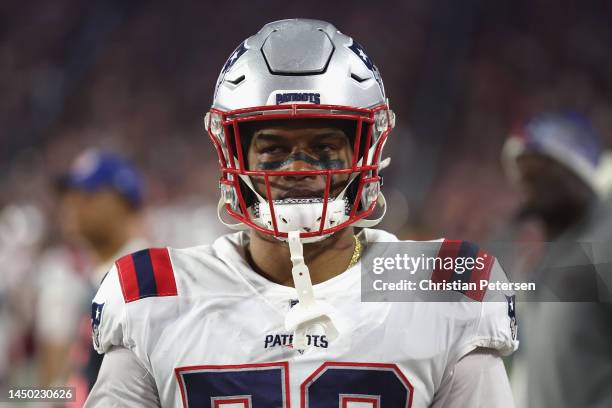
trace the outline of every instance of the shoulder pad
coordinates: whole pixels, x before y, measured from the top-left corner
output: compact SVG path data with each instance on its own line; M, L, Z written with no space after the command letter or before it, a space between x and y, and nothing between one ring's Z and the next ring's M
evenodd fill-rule
M486 288L481 289L479 284L481 280L489 280L492 268L495 263L495 258L487 253L477 245L468 241L458 240L449 240L445 239L442 244L438 252L437 257L441 260L441 264L437 264L432 273L431 281L435 283L451 282L456 281L464 283L475 283L476 289L472 290L459 290L460 293L473 300L481 302L485 296ZM452 262L452 268L447 268L443 265Z
M502 355L508 355L517 350L519 345L518 336L518 323L516 309L516 299L515 295L506 295L504 301L486 301L481 303L482 309L481 315L475 335L474 345L478 347L483 347L497 350Z
M115 262L117 269L125 303L131 302L148 297L177 296L177 288L173 269L168 250L167 248L148 248L122 257Z
M107 274L96 294L92 302L91 317L93 345L97 352L101 354L106 352L113 346L129 347L127 330L126 313L126 306L122 298L120 291L120 284L116 268L114 265Z

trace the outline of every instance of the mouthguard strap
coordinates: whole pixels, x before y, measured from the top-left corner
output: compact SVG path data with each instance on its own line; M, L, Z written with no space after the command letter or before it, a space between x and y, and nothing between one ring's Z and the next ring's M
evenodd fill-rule
M285 325L287 330L293 331L293 346L299 350L303 350L308 347L307 336L308 331L317 325L321 327L330 341L332 341L338 337L338 331L329 316L331 312L331 308L327 303L315 300L309 270L304 261L303 254L303 245L300 239L300 235L299 231L292 231L288 233L288 240L291 260L293 265L292 272L295 287L297 291L299 303L289 310L285 319Z

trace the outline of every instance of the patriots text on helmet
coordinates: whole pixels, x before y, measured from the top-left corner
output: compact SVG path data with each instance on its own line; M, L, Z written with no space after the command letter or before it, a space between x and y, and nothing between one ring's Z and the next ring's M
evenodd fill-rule
M321 97L320 93L277 93L276 96L276 104L281 104L295 102L312 103L316 104L320 104L320 97Z

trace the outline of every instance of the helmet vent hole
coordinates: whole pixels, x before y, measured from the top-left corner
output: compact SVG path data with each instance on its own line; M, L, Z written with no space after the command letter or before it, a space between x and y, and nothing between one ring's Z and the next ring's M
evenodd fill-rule
M316 221L321 221L321 216L319 216Z
M280 217L281 219L284 223L288 223L288 222L284 217Z
M371 77L361 77L354 73L351 73L351 78L360 83L361 83L369 79Z
M228 79L227 78L227 82L228 82L234 85L238 85L239 84L245 80L245 75L242 75L232 80Z
M310 232L311 230L311 228L307 227L303 227L303 228L306 232Z

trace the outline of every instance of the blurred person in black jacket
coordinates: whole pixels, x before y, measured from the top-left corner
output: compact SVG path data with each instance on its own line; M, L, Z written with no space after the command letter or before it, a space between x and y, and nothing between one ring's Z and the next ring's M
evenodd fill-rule
M534 220L540 224L545 243L537 267L528 272L527 279L536 283L536 292L530 295L531 302L523 305L522 355L517 358L515 370L522 378L513 374L514 381L526 383L526 395L516 397L520 405L539 408L554 407L612 407L612 305L605 282L610 276L610 256L605 249L612 240L612 204L604 181L608 163L598 137L587 119L574 112L540 114L532 119L510 136L504 147L503 155L509 177L519 186L522 198L522 204L515 219L515 225Z

